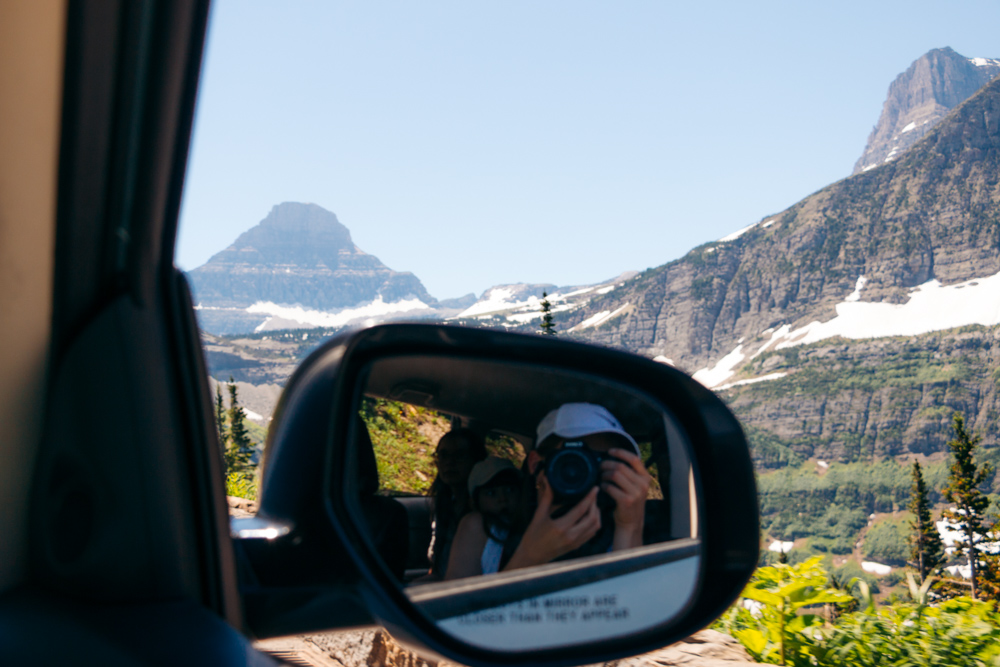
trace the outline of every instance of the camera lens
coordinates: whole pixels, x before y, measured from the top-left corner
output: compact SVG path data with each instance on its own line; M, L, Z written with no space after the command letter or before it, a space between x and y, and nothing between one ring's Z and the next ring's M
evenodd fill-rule
M564 499L585 495L598 481L597 469L592 456L588 456L589 452L576 450L561 450L554 455L549 462L546 472L549 483L553 490L555 496Z

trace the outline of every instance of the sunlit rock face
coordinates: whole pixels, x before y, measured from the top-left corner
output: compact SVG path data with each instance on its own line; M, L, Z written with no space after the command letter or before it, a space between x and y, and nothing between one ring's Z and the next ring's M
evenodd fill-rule
M827 462L890 457L941 456L950 436L950 413L960 409L988 445L1000 443L992 424L1000 409L1000 180L1000 82L997 78L954 109L905 154L829 186L786 209L748 226L734 223L734 233L698 247L674 262L646 271L558 320L564 331L592 342L621 347L678 367L724 396L750 435L759 466L778 466L815 456ZM603 313L596 326L582 326Z
M853 174L868 170L899 157L929 131L953 109L971 96L1000 73L1000 60L979 57L967 58L946 47L932 50L917 60L891 84L879 120L868 139L864 152L855 165Z

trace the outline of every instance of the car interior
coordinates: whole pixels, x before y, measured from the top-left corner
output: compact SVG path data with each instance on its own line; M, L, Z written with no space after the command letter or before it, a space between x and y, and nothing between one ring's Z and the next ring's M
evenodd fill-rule
M595 403L607 407L639 444L656 481L647 504L645 544L693 536L697 531L688 486L691 475L690 461L682 433L671 416L634 390L603 379L549 367L502 363L481 359L457 359L427 355L412 355L381 359L369 365L364 374L358 400L384 399L402 405L428 409L445 418L452 428L471 428L489 439L505 438L515 443L516 452L504 452L516 464L523 464L525 453L533 447L538 424L547 412L565 403ZM428 574L433 500L427 493L388 488L378 478L378 465L367 426L359 417L355 426L361 496L374 496L373 489L394 504L384 503L380 511L365 507L364 521L369 527L371 538L391 573L407 585ZM386 527L403 525L403 514L393 507L405 509L407 532L405 564L396 555L405 548L399 536L391 544L385 536L400 532ZM425 478L433 478L435 471L431 466L421 472Z

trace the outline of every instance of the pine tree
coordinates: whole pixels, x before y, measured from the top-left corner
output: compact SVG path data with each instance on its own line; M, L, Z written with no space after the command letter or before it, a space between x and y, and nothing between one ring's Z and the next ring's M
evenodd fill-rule
M246 417L245 412L238 402L237 387L231 376L228 386L230 397L230 406L228 411L229 433L229 441L225 453L227 468L227 473L232 472L246 473L250 467L250 460L252 452L252 445L244 421Z
M987 553L982 553L979 566L977 586L982 599L990 599L994 601L994 611L997 611L1000 606L1000 555ZM990 535L994 535L998 525L994 525L992 529L986 534Z
M218 434L219 443L224 453L227 449L228 445L228 434L226 424L226 415L220 383L216 383L215 412L215 418Z
M541 303L542 320L541 327L541 333L547 335L556 335L555 327L551 310L551 304L547 299L547 292L543 291L543 297Z
M921 584L944 560L941 538L932 518L927 486L924 481L920 464L914 460L912 470L913 483L910 502L908 508L914 518L911 524L912 531L911 548L911 565L917 569L919 578Z
M974 458L975 451L981 440L979 434L971 434L966 430L962 413L956 412L953 416L954 439L948 442L953 458L949 473L949 482L943 490L944 498L957 507L945 511L944 516L959 525L964 537L963 549L968 556L972 586L971 593L973 599L978 599L978 582L980 551L980 543L985 539L984 518L990 502L988 497L980 491L979 486L992 475L993 469L989 462L977 467Z

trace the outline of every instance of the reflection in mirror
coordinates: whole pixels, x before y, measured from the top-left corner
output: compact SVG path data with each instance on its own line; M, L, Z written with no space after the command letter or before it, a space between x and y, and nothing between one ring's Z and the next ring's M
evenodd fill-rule
M427 355L407 355L380 359L367 365L358 388L357 417L352 431L345 490L356 520L386 569L395 576L413 603L442 629L460 639L485 648L512 651L568 646L633 633L668 623L689 605L697 593L701 560L697 486L687 436L670 410L629 387L593 376L543 366Z

